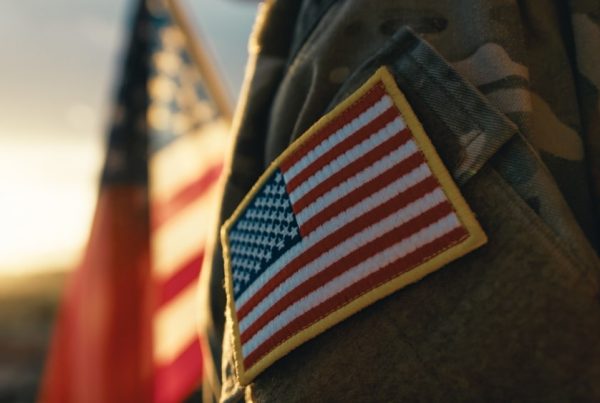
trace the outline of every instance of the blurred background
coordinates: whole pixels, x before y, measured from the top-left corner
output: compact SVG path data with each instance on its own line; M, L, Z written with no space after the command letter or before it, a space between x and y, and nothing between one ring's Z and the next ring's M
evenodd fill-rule
M0 111L0 401L34 401L59 297L66 277L78 263L88 238L98 190L99 176L104 158L108 118L122 66L122 57L130 35L128 29L135 1L122 0L12 0L0 2ZM255 2L220 0L182 0L196 31L201 32L214 56L232 98L236 99L240 88L247 54L246 45L257 7Z

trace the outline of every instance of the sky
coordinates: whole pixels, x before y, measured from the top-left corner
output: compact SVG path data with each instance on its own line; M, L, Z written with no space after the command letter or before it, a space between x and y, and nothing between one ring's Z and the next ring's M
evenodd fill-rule
M88 236L97 195L98 177L103 158L108 113L120 73L121 59L128 36L127 25L135 0L8 0L0 2L0 50L3 59L0 65L0 274L22 274L47 270L62 270L72 268L78 261ZM237 96L241 84L246 57L246 44L256 10L256 2L229 0L182 0L197 31L202 33L214 55L233 98Z

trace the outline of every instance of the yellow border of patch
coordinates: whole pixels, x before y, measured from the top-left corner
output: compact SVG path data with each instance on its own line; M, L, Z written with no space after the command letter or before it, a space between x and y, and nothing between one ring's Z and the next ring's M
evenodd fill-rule
M231 321L234 343L234 359L239 381L242 385L246 385L273 363L295 348L367 306L409 284L414 283L433 271L487 243L486 236L437 153L409 104L397 85L393 77L386 67L381 67L355 92L318 121L282 153L267 169L232 215L224 224L221 230L221 236L225 266L225 276L228 314ZM292 336L263 357L248 369L244 368L239 329L235 307L229 250L228 233L230 228L242 213L262 186L284 159L324 126L334 119L339 113L352 105L378 82L383 82L385 88L400 111L425 157L431 170L452 204L461 222L470 235L466 239L411 270L369 291Z

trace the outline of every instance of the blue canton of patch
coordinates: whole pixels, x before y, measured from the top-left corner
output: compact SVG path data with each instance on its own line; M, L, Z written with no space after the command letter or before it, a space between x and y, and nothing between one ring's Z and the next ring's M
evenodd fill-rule
M286 251L301 240L299 227L296 221L286 189L285 182L279 169L277 168L254 197L232 227L228 234L229 240L234 293L236 298L244 292L249 285Z

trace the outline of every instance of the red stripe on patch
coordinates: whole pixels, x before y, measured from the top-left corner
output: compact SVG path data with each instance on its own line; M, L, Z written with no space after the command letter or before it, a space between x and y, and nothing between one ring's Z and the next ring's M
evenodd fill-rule
M277 332L244 359L244 364L246 368L250 367L265 355L297 333L332 312L347 304L359 296L411 269L459 242L469 233L463 228L458 228L427 244L410 254L398 259L369 276L355 283L313 309L306 312Z
M361 129L353 133L345 140L322 155L291 179L286 185L288 192L292 191L333 160L352 148L358 145L382 129L397 117L400 117L397 108L392 106L379 116Z
M305 156L311 150L324 140L328 138L371 106L378 100L387 94L382 84L378 84L355 103L322 129L315 133L312 137L302 144L298 150L283 161L280 166L282 171L286 171Z
M344 196L333 203L323 210L316 214L305 223L300 226L301 232L303 236L308 234L327 221L369 196L384 188L409 173L426 161L421 153L416 153L385 171L380 175Z
M446 201L438 205L394 229L372 240L358 248L315 275L289 292L268 310L243 333L240 338L243 343L247 342L252 336L278 315L298 300L331 281L353 267L358 262L362 262L374 255L400 242L453 212L452 206ZM382 219L397 211L388 205L388 211L383 211L377 218ZM369 222L375 222L376 219L370 218Z
M406 143L412 139L410 133L406 128L400 132L395 134L390 138L372 149L359 158L326 179L303 196L296 202L292 206L295 214L297 214L313 202L332 188L348 179L367 168Z
M380 217L384 217L419 199L439 186L438 182L432 176L399 194L382 204L343 226L338 230L327 236L311 248L305 251L282 269L274 276L249 299L237 312L238 320L242 320L257 304L267 296L281 283L291 276L298 270L341 242L359 232L363 230L370 225L381 220Z

